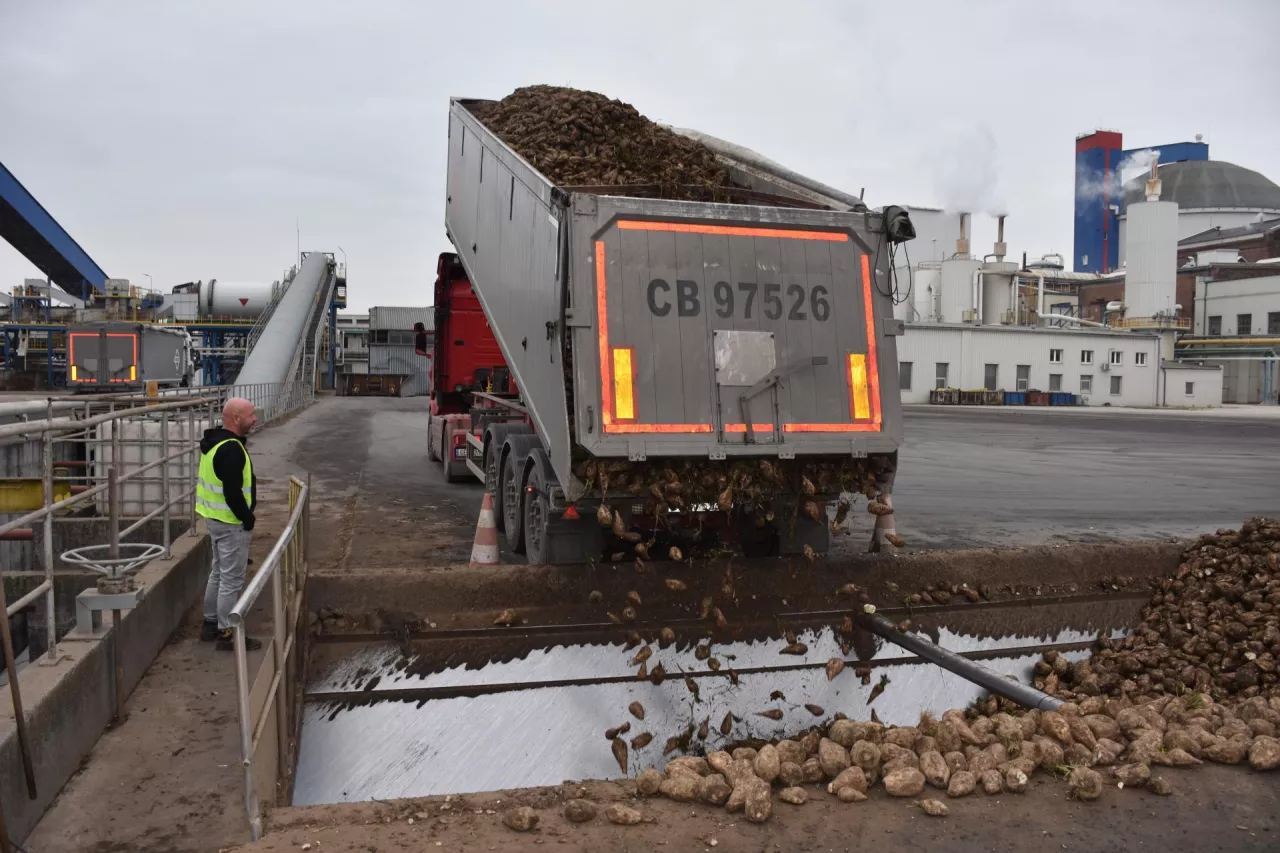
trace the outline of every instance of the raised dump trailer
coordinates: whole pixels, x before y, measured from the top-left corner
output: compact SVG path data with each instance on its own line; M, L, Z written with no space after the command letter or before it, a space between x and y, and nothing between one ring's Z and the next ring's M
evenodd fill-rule
M155 381L161 386L187 386L190 382L192 371L192 340L186 329L165 327L147 323L104 323L78 326L68 330L68 386L78 391L105 391L118 392L123 389L143 387L149 381Z
M563 562L633 554L679 558L688 549L738 547L751 553L823 552L829 543L827 503L848 492L887 499L902 433L895 336L901 333L885 276L891 245L911 230L902 213L892 214L894 238L885 235L885 216L854 204L831 210L781 179L770 189L766 171L745 172L731 203L629 197L627 187L557 187L478 121L473 108L488 103L455 98L450 105L446 226L520 395L476 392L467 428L474 462L496 494L508 544L535 562Z

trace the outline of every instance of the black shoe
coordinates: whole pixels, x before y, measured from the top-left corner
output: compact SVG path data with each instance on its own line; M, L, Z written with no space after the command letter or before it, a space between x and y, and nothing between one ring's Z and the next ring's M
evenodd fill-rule
M216 621L212 621L204 620L202 626L200 636L200 640L204 642L209 642L218 639L219 633Z
M234 651L235 647L234 643L232 630L229 629L220 633L216 645L217 650L224 651ZM261 642L251 637L245 637L245 644L246 651L255 651L261 649L262 645Z

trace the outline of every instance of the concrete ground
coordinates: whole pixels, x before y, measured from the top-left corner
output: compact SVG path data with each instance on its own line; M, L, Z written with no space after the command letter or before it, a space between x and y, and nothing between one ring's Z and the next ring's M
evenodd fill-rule
M1280 446L1273 424L1243 417L1126 413L945 409L909 409L896 494L900 529L915 547L1030 544L1067 540L1183 536L1262 514L1280 514ZM71 851L160 853L223 850L246 839L238 759L233 660L194 639L200 616L194 609L186 627L161 654L131 698L127 723L107 733L24 847L31 853ZM427 400L325 397L305 412L251 439L262 504L253 553L259 562L285 523L288 477L309 475L314 488L312 560L315 573L436 564L467 559L481 496L480 484L447 485L426 455ZM858 518L861 528L840 547L860 550L869 536L870 519ZM1217 835L1223 849L1244 849L1245 830L1236 836Z

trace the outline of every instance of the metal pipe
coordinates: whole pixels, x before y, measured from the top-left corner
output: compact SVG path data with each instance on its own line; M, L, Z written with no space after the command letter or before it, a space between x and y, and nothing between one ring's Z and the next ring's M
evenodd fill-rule
M46 582L48 586L46 594L46 610L48 621L46 628L46 640L47 652L43 662L48 666L57 662L56 604L54 586L53 525L53 512L47 512L44 517L43 530L43 558ZM43 436L43 503L47 507L53 503L53 432L45 432ZM51 422L53 415L53 402L50 398L47 402L47 417Z
M4 664L10 686L16 729L29 799L34 800L38 797L32 758L30 741L28 735L10 629L10 624L3 583L0 579L0 644L3 648Z
M109 549L108 553L110 559L117 559L119 555L119 512L118 485L116 469L114 464L107 468L108 490L109 538Z
M1043 274L1038 277L1038 296L1037 319L1037 325L1040 325L1040 317L1044 314L1045 306L1045 277Z
M1062 701L1030 686L1010 680L995 672L939 646L916 634L899 631L890 621L876 614L863 613L857 616L858 622L873 633L955 674L992 692L1005 697L1025 707L1043 710L1056 710L1062 705Z
M19 528L0 534L0 541L33 541L35 537L33 528Z
M18 600L7 606L7 612L9 616L15 615L23 609L31 604L35 601L42 595L52 589L52 584L50 580L46 579Z
M233 634L236 668L238 703L244 788L244 803L251 830L251 838L256 841L261 838L262 829L254 778L253 761L253 729L250 712L247 653L245 639L245 626L236 624Z
M160 431L161 457L165 462L161 467L161 489L163 502L162 541L164 551L163 558L167 560L171 558L171 551L170 508L173 501L170 492L170 485L169 472L171 463L169 459L169 429L170 421L168 411L161 413Z
M1072 316L1053 313L1040 313L1041 319L1046 319L1061 320L1087 326L1110 329L1112 328L1103 323L1098 322Z

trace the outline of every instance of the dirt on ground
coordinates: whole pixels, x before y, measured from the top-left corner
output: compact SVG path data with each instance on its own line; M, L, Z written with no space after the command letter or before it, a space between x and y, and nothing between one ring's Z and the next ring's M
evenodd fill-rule
M320 853L407 853L431 850L519 850L554 849L596 851L773 851L926 850L944 853L979 850L1036 853L1059 850L1107 853L1138 850L1235 851L1275 850L1280 843L1277 822L1280 794L1273 780L1244 769L1215 766L1168 772L1175 792L1163 798L1145 790L1108 789L1096 803L1068 800L1065 781L1037 776L1025 794L974 795L949 803L948 817L928 817L913 800L892 798L875 789L866 803L844 803L816 786L808 786L809 802L801 807L777 803L773 820L761 825L710 806L636 797L632 783L586 783L520 791L277 810L270 815L265 839L240 848L240 853L310 850ZM539 823L530 833L511 830L501 820L507 809L526 805L536 809ZM618 802L639 809L644 821L636 826L617 826L605 819L606 806ZM565 819L564 804L575 797L595 803L598 816L584 824Z

